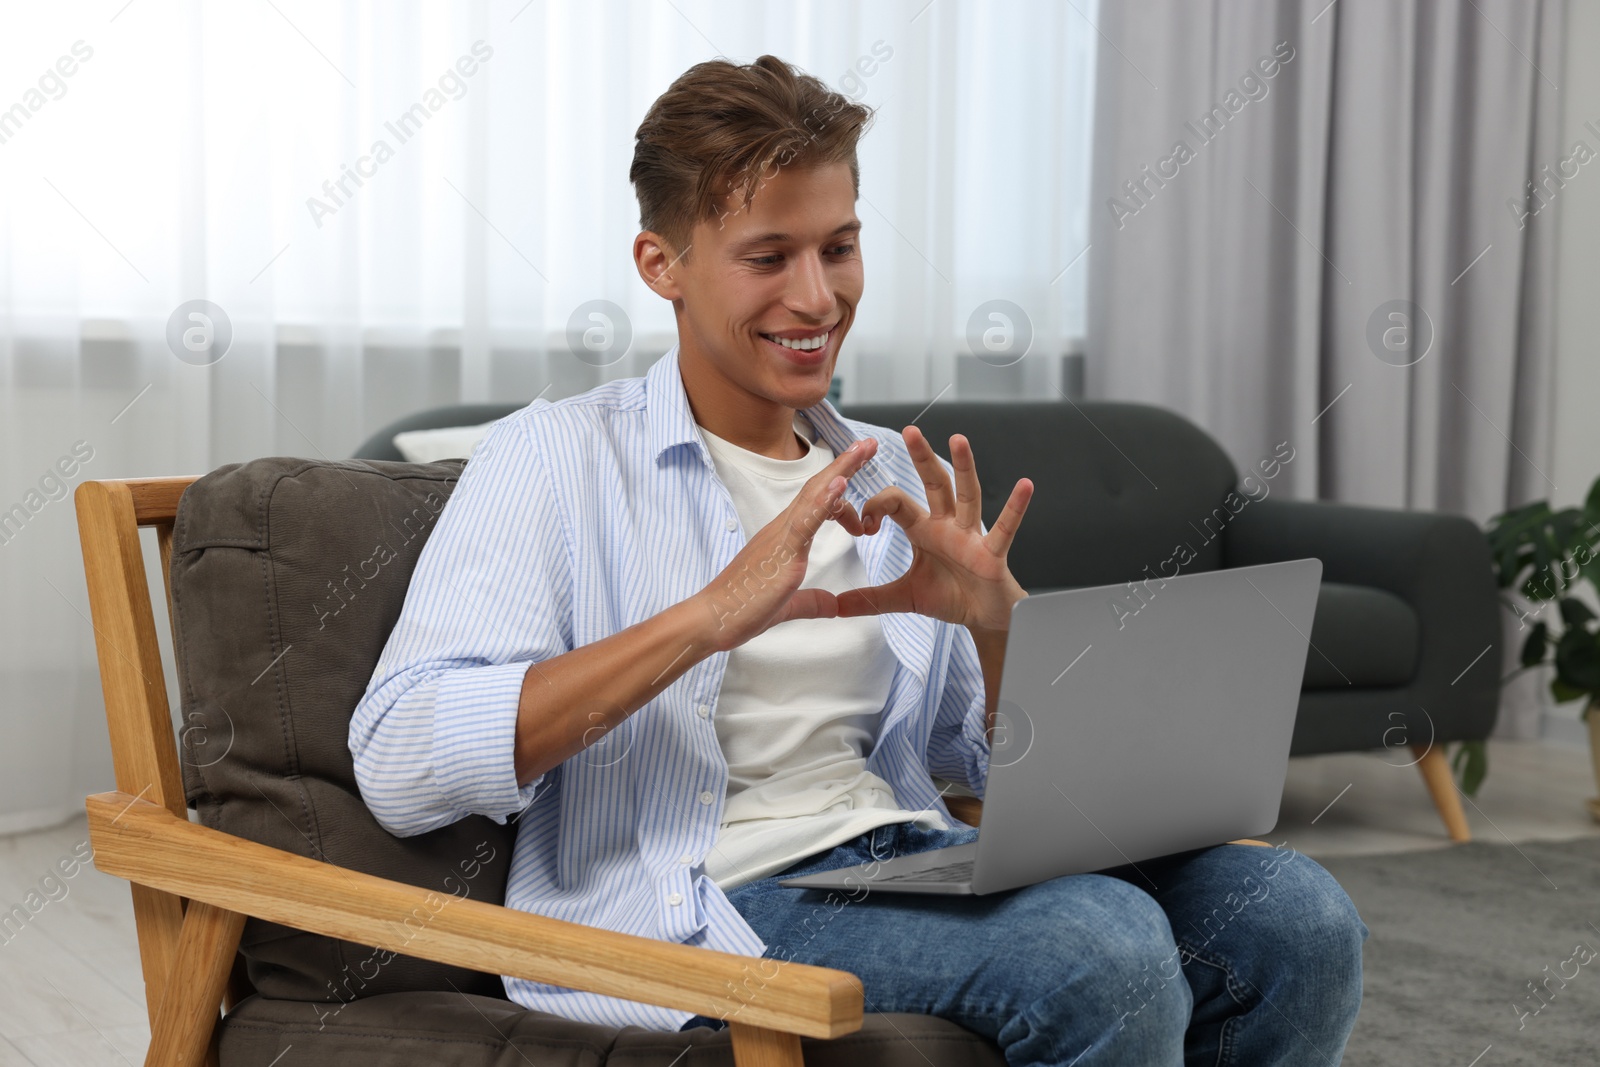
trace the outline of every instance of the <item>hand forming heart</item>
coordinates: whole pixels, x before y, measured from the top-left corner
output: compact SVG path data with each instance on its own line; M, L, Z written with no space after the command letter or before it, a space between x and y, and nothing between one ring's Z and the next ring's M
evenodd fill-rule
M847 617L909 611L978 630L1008 631L1012 605L1026 595L1009 570L1006 557L1034 490L1028 478L1018 480L1004 508L987 534L982 532L980 486L969 441L959 433L950 438L954 484L925 436L912 424L901 433L924 484L929 507L927 511L904 489L894 485L869 498L860 511L860 530L867 534L877 533L886 515L903 528L913 548L913 561L904 575L887 584L850 590L837 595L838 617Z

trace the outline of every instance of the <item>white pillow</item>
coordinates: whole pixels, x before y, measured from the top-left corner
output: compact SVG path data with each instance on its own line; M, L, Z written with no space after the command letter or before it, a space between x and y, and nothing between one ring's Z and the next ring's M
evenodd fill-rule
M450 458L468 458L493 422L478 425L401 432L394 436L393 443L407 461L423 463Z

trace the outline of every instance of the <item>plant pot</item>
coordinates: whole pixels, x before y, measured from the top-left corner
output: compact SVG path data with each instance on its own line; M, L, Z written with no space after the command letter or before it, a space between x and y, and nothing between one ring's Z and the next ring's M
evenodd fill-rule
M1592 698L1583 715L1588 727L1592 762L1597 784L1600 785L1600 698ZM1586 802L1590 815L1596 822L1600 822L1600 797L1591 797Z

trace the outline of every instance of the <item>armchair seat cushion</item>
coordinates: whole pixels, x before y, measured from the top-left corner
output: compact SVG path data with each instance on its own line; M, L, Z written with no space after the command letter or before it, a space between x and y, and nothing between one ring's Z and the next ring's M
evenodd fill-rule
M1419 621L1415 610L1397 595L1374 587L1325 581L1321 586L1311 631L1303 687L1307 690L1399 686L1408 684L1415 674L1419 645Z
M225 1064L268 1064L292 1045L295 1067L411 1067L423 1063L438 1067L510 1067L530 1062L543 1067L734 1067L730 1030L702 1027L683 1032L651 1031L636 1027L615 1028L585 1023L522 1008L507 1000L449 991L380 994L339 1005L251 997L238 1004L221 1024L220 1061ZM1004 1067L1004 1056L992 1042L947 1020L926 1015L868 1012L860 1031L830 1040L801 1038L807 1067L853 1067L865 1063L893 1067Z

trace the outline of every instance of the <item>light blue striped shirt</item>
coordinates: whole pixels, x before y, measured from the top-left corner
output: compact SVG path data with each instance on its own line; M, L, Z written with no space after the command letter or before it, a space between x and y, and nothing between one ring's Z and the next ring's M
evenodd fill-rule
M767 948L703 868L721 820L729 773L711 718L697 714L701 705L716 709L728 652L703 659L593 745L520 788L516 782L513 748L522 683L529 666L608 637L694 595L713 580L746 544L737 514L691 414L674 347L641 377L621 379L557 402L538 400L492 425L467 464L417 562L403 608L352 721L349 741L361 794L381 825L398 836L417 835L479 813L500 822L520 814L504 903L509 907L615 931L758 957ZM967 628L908 612L880 616L897 665L866 768L889 782L901 809L933 809L953 821L930 775L967 785L982 797L988 769L984 680L974 641ZM877 437L878 453L847 485L846 498L857 507L889 485L899 485L926 507L925 489L898 431L844 418L826 399L802 412L836 455L860 436ZM598 1024L676 1031L693 1013L507 977L507 994L521 1006ZM853 539L872 584L888 583L909 569L913 551L903 529L887 519L876 534Z

